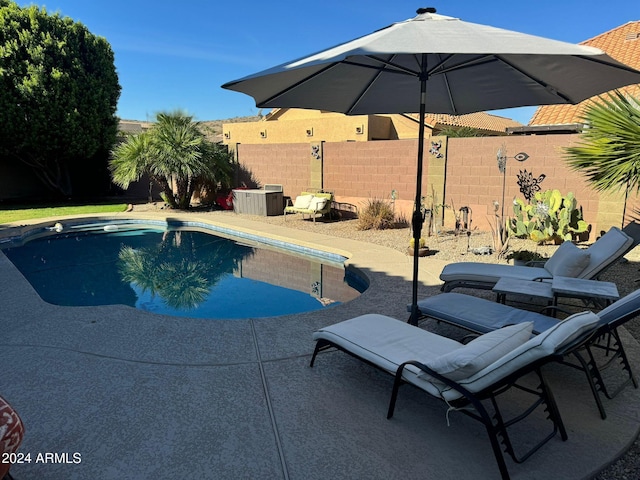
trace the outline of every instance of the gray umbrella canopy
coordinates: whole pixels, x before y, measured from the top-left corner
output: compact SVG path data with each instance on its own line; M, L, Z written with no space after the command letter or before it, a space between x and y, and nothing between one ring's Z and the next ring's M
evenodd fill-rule
M363 37L223 85L225 89L235 90L253 96L259 108L290 107L327 110L349 114L402 113L417 113L420 100L420 77L426 76L427 88L426 111L432 113L461 114L514 107L569 103L574 104L600 93L640 81L640 73L608 56L596 48L572 44L463 21L433 13L420 13L415 18L393 24Z
M288 63L225 84L221 87L251 95L259 108L303 108L334 111L352 115L382 113L420 113L416 197L412 226L416 246L421 235L422 217L420 212L425 113L465 114L473 112L525 106L578 103L595 95L626 85L640 83L640 72L615 60L596 48L572 44L468 22L436 14L434 9L419 9L416 18L396 23L354 40ZM418 255L415 251L411 322L417 322Z

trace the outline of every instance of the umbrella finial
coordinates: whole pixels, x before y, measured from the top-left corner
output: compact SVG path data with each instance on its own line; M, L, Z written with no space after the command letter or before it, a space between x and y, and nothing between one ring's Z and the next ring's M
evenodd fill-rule
M416 12L417 14L432 13L436 13L436 8L432 7L428 7L424 8L419 8Z

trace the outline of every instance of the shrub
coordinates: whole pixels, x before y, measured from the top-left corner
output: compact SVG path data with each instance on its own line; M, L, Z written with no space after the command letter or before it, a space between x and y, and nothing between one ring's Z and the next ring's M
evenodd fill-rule
M520 250L518 251L514 251L505 256L505 260L510 260L526 262L537 261L546 261L547 257L540 253L528 250Z
M380 199L369 199L359 215L357 228L360 230L382 229L391 228L395 223L395 215L393 205L388 201Z

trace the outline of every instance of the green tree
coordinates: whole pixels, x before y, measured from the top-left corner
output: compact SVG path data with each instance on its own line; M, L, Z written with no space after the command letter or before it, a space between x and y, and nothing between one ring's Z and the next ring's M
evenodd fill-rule
M111 48L106 39L92 35L82 24L57 14L48 15L45 9L34 6L22 8L12 1L0 0L0 156L11 161L19 160L32 167L38 178L50 189L66 196L73 194L74 168L85 176L91 172L107 171L108 152L115 142L118 120L115 115L120 89ZM88 162L97 162L94 170L86 168Z
M633 190L640 191L640 102L636 99L628 97L617 91L601 98L586 109L582 119L586 126L577 145L565 148L565 159L571 169L583 173L594 188L600 191L609 191L623 188L626 194Z
M194 192L201 187L215 188L219 185L229 185L232 169L231 156L225 147L208 141L199 123L194 121L193 117L180 112L171 113L159 113L153 126L145 132L129 136L114 149L110 166L114 183L126 189L130 183L137 181L145 174L161 189L163 198L172 208L185 209L189 208Z
M436 134L439 135L457 138L472 137L482 137L487 136L486 132L470 127L465 126L461 127L455 127L451 126L442 129Z

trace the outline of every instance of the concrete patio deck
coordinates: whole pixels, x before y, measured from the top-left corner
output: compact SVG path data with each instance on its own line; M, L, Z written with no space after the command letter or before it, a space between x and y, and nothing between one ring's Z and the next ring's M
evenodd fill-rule
M45 304L5 256L0 253L0 360L2 364L0 394L12 404L24 421L26 433L20 452L31 454L31 463L13 465L11 472L16 480L120 479L349 479L500 478L484 427L459 413L450 413L447 427L446 406L409 386L401 391L394 419L385 419L393 378L339 352L321 353L313 369L308 366L313 347L312 334L319 327L369 312L381 313L406 321L411 292L412 259L399 252L379 246L253 222L231 213L223 218L191 217L349 255L349 262L368 277L371 287L360 297L344 305L317 312L262 319L230 320L197 320L155 315L123 306L87 307L62 307ZM604 400L608 418L601 421L583 373L555 363L545 368L570 437L565 443L556 437L522 465L506 460L512 479L587 479L625 451L637 436L640 425L640 391L629 387L613 400ZM437 294L442 263L435 257L422 257L420 296ZM636 371L640 362L640 346L626 333L623 339ZM37 462L38 454L55 453L62 462Z

